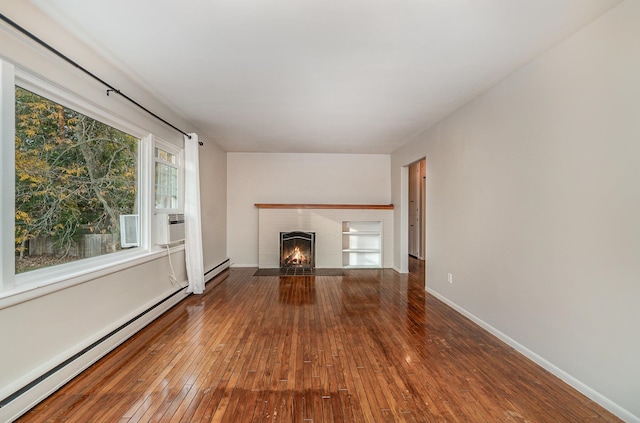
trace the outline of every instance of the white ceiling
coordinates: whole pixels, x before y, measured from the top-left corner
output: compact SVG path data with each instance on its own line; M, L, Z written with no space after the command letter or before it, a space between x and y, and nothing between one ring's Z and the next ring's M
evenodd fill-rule
M414 136L484 91L504 77L617 4L616 0L193 0L31 0L36 5L128 73L193 125L187 132L198 131L203 138L212 140L228 151L273 152L390 153Z

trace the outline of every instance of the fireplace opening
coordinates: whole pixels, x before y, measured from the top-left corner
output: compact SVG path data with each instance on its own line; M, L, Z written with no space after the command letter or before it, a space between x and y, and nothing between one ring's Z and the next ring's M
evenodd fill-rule
M315 268L315 232L305 232L296 231L292 232L280 232L280 268Z

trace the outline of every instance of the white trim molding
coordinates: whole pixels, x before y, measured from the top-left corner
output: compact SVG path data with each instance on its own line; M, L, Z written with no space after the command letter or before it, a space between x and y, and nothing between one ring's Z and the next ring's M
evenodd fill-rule
M530 350L510 337L455 303L428 287L426 291L456 311L469 319L534 362L589 398L603 407L624 421L630 423L640 423L640 418L617 404L569 374L534 352Z

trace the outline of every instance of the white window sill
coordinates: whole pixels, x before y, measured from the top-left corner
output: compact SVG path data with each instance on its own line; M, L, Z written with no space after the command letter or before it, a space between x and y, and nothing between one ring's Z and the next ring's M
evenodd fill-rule
M119 252L52 267L30 271L16 276L14 288L5 292L0 292L0 310L42 296L76 285L157 259L167 254L166 248L157 246L150 250L139 249ZM178 244L170 247L170 253L184 250L184 244Z

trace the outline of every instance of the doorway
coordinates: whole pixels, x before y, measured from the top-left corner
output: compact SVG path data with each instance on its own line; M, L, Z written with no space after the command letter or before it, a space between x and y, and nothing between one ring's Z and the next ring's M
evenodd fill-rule
M408 250L409 256L419 260L425 260L426 252L426 160L422 159L409 165L408 186L409 190L408 195Z

